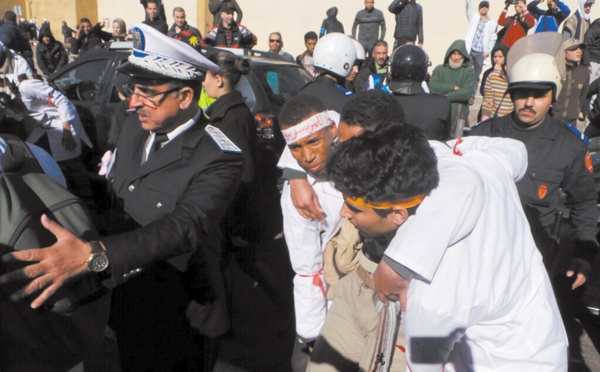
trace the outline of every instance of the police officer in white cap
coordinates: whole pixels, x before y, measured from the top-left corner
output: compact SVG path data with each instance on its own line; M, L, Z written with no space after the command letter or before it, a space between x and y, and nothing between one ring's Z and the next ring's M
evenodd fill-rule
M0 278L0 283L22 278L34 279L20 297L43 289L31 306L38 307L69 278L84 275L98 275L114 291L110 323L117 335L122 371L157 371L192 370L191 357L194 351L186 311L194 310L206 323L196 324L205 335L215 338L228 330L223 284L219 269L220 241L219 222L238 186L243 162L239 149L217 129L209 125L197 104L201 86L200 80L206 70L216 71L218 67L196 52L191 46L168 37L146 25L138 24L132 28L134 49L128 63L119 69L132 77L128 91L138 116L134 122L125 123L117 145L113 168L109 173L116 200L122 211L114 211L111 235L89 243L80 240L44 216L43 223L57 238L57 243L51 247L10 254L6 259L36 261L26 271L15 271ZM188 309L190 302L197 306Z

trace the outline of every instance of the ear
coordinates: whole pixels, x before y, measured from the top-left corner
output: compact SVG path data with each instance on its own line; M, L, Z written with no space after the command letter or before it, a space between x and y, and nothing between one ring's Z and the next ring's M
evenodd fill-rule
M337 136L337 127L336 123L332 120L330 120L330 128L329 126L330 133L333 139L334 138Z
M192 88L188 87L183 87L179 92L179 96L178 96L180 100L179 108L183 110L188 109L194 100L193 98L194 94Z
M393 209L392 216L392 220L395 225L400 226L405 222L409 215L408 211L406 208L398 206L394 206Z

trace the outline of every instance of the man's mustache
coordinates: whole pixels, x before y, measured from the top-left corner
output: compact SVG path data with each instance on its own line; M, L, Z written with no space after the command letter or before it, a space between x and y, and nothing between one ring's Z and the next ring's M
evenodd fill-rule
M528 111L534 114L534 115L538 113L532 108L530 107L524 107L518 110L519 113L524 111Z

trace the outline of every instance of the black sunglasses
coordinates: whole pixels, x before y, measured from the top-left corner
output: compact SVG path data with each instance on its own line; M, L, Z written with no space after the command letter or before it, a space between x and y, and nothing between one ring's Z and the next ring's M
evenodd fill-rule
M269 39L269 42L275 42L280 43L281 41L281 39Z

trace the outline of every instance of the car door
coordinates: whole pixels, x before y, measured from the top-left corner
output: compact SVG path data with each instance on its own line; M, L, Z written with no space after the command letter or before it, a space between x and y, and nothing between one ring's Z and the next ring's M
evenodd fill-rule
M107 53L88 58L81 57L61 70L50 78L51 83L64 94L76 106L81 120L97 151L105 147L111 120L105 121L106 111L102 109L110 94L110 90L106 86L106 77L114 73L114 56Z

